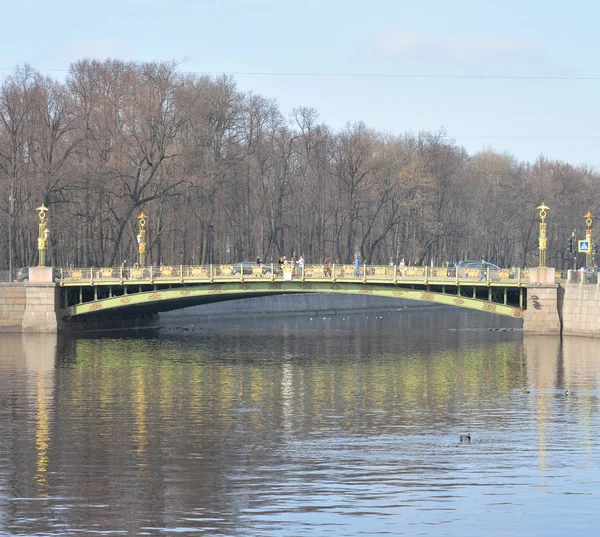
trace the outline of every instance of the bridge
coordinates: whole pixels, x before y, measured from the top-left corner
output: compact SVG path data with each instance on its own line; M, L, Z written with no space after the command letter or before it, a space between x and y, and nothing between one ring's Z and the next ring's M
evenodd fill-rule
M481 311L522 319L525 332L540 334L560 334L563 327L569 326L570 333L586 334L600 332L600 325L584 324L584 320L600 318L600 304L596 298L596 286L589 285L585 279L575 285L557 277L553 268L541 267L526 269L475 269L435 267L362 266L357 273L352 265L305 265L302 270L298 267L273 265L237 265L188 266L73 268L29 267L29 281L25 283L0 284L0 331L23 332L46 332L124 328L137 328L157 326L159 312L226 300L294 293L332 293L357 294L413 300ZM581 317L581 307L597 311L598 315Z
M358 294L414 300L483 311L521 319L526 303L526 289L529 282L529 271L517 269L464 269L432 267L362 266L356 272L353 265L309 265L299 266L266 264L249 266L233 265L169 266L134 268L115 267L97 268L56 268L56 284L61 287L60 300L61 315L66 321L118 314L137 315L154 313L225 300L289 293L333 293Z

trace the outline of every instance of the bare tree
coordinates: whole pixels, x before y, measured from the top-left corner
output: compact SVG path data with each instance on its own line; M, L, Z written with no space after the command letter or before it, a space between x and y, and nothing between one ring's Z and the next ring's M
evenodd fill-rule
M442 131L388 136L355 122L335 133L320 121L316 110L299 106L286 116L271 98L239 91L232 77L212 77L181 74L175 62L132 62L85 60L74 62L64 83L42 76L26 65L0 82L0 214L0 264L7 265L9 250L14 252L15 264L36 262L37 206L42 202L51 207L51 262L63 265L110 265L136 254L137 215L142 211L149 215L147 234L150 262L197 264L231 262L260 256L274 261L279 255L302 255L318 263L326 257L348 263L357 252L368 262L444 263L470 257L483 257L500 265L525 266L537 262L537 206L544 200L551 208L548 237L549 261L560 269L572 262L565 241L574 229L582 236L585 211L600 212L596 187L599 177L594 170L540 157L533 165L490 149L470 156ZM9 193L17 199L9 233Z

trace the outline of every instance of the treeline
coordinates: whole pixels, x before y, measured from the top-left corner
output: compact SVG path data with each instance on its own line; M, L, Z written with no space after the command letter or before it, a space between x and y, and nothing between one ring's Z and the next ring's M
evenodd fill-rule
M64 82L49 78L26 66L5 77L0 86L0 268L8 268L9 222L12 230L13 267L37 263L37 207L43 202L49 209L48 263L57 266L109 266L136 259L139 212L148 214L148 263L181 264L227 263L260 256L267 261L303 254L309 264L323 261L350 262L356 252L371 263L441 264L465 258L484 258L504 267L537 265L538 204L548 204L548 264L562 269L567 263L567 236L584 224L583 213L598 210L598 175L591 169L540 158L533 164L516 161L512 156L491 150L471 155L440 131L388 135L355 122L336 132L320 121L316 110L299 107L287 116L270 98L238 90L233 79L180 73L177 64L82 60L71 65ZM14 199L12 217L9 212L11 192Z

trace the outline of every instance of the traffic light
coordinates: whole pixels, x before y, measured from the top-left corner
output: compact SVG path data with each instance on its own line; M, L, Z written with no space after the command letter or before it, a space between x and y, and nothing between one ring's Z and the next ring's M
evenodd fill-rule
M568 239L568 250L571 254L573 252L573 248L574 246L573 242L573 238L571 235Z
M598 254L598 244L594 244L592 250L593 256L597 256Z

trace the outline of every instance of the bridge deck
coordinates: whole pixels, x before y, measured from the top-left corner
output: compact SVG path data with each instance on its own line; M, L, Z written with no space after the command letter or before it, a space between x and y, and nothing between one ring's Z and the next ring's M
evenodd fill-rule
M357 273L353 265L304 265L302 270L297 266L269 264L246 266L241 270L239 265L163 266L136 268L115 267L97 268L60 268L56 283L62 286L148 285L159 284L199 284L203 283L253 281L261 280L272 281L305 281L397 284L475 286L526 287L529 282L529 269L463 269L432 267L369 266L363 264Z

